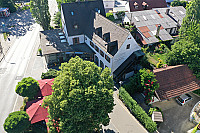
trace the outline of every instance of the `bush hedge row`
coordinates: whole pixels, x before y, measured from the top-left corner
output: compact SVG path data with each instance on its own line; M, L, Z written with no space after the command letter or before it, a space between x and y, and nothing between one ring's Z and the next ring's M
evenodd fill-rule
M120 99L122 100L129 109L131 112L136 118L149 132L153 132L157 130L157 125L156 123L152 121L151 116L150 118L147 114L137 103L129 94L125 89L126 88L120 87L119 92Z

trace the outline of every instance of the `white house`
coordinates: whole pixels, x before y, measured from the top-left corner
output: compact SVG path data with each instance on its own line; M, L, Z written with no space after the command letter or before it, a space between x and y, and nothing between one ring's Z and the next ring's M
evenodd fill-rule
M140 46L136 42L133 37L128 30L122 28L106 18L105 17L105 12L102 1L88 1L86 2L66 3L61 5L61 13L62 27L68 43L69 45L86 44L94 51L94 62L99 66L103 68L107 67L111 68L112 73L115 79L130 77L129 76L134 73L134 69L137 64L137 59L143 56Z

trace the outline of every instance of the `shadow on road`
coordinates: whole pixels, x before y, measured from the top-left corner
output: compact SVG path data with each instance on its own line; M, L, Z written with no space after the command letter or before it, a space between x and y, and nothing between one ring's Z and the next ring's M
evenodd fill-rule
M9 32L11 36L23 36L25 35L27 31L32 30L32 26L34 22L34 20L31 15L30 10L24 10L26 11L12 13L9 17L5 18L1 18L0 21L0 33L5 32Z

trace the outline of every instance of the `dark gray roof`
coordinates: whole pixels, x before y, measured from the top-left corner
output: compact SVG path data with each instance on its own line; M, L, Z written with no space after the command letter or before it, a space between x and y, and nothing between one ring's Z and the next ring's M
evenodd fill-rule
M100 10L100 15L101 13L104 17L105 16L105 12L103 4L104 3L100 0L96 0L98 1L93 1L79 2L69 3L65 3L61 5L61 8L63 12L65 21L67 27L68 35L70 36L84 34L84 32L86 29L86 25L88 25L88 19L90 16L91 12L96 10ZM76 30L74 27L74 25L77 25L78 27Z
M106 33L110 33L110 42L118 41L117 42L117 48L120 49L120 48L123 44L127 38L130 34L131 33L127 30L119 26L98 13L92 12L90 16L90 18L88 22L88 26L86 30L85 29L85 34L88 37L103 50L106 52L107 52L107 44L109 44L102 39L102 38L95 34L95 29L100 28L101 26L102 30L102 35L104 35ZM108 54L114 55L114 52L113 54L112 51Z
M80 44L72 45L68 45L68 43L61 43L58 33L63 32L60 30L55 29L57 30L51 30L41 31L40 34L41 40L40 38L40 43L43 55L46 55L54 53L65 52L81 52L90 53L94 53L89 47L87 44Z

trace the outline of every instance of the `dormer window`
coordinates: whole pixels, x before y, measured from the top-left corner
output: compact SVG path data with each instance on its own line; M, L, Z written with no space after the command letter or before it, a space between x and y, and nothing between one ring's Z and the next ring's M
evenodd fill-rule
M107 42L110 42L110 33L105 33L103 36L103 40Z
M137 2L134 3L134 8L137 9L139 8L137 7L139 7Z
M71 13L72 17L74 14L73 10Z
M74 26L75 29L78 29L78 25L76 23Z
M142 3L143 9L147 9L148 5L146 2L144 2Z

